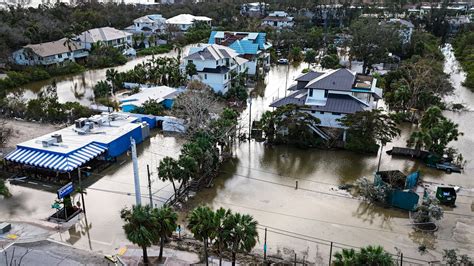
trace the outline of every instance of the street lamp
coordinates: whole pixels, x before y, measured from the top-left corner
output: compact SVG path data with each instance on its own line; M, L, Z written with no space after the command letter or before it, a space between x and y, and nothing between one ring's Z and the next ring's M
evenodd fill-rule
M85 166L87 167L78 167L78 171L79 187L79 192L81 195L82 207L84 214L86 214L85 205L84 196L84 192L82 188L81 171L83 169L89 170L92 168L89 166Z

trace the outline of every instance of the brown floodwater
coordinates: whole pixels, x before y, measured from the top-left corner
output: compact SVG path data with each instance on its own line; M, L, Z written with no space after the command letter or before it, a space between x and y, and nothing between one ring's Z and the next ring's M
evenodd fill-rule
M263 228L268 227L268 252L292 258L295 251L299 258L327 265L329 250L329 241L335 241L334 252L342 245L361 247L370 244L382 245L393 254L399 248L406 257L429 261L440 260L443 248L457 248L463 253L473 255L474 243L474 185L472 164L474 135L469 131L474 128L472 112L444 113L459 124L465 134L454 144L469 162L462 174L449 174L426 167L417 161L394 158L383 153L381 166L382 170L398 169L406 173L420 169L424 180L437 183L453 184L462 186L456 208L445 208L446 213L436 233L427 235L415 233L409 225L408 214L403 211L369 205L351 197L344 191L338 189L338 185L352 182L361 177L371 178L377 166L377 156L362 155L345 151L334 151L278 146L269 147L255 141L239 143L235 146L233 159L225 163L212 188L201 190L185 207L191 207L204 204L217 208L230 208L234 211L251 214L259 223L260 240L254 251L263 253ZM119 212L122 207L131 206L135 202L132 165L129 156L122 156L118 163L89 179L86 198L87 220L89 227L85 227L85 218L68 230L53 235L54 239L67 242L81 248L110 253L128 243L123 233ZM158 205L173 193L170 183L159 181L156 176L156 168L161 158L166 155L176 157L183 142L178 138L156 134L148 141L138 146L142 203L148 202L146 164L152 169L152 189L154 203ZM0 201L0 220L43 220L52 213L51 205L56 197L54 193L43 190L11 185L13 198ZM275 66L266 77L264 89L252 101L251 120L258 119L274 99L285 95L285 89L307 64L295 67ZM445 49L446 61L446 72L450 73L456 92L449 100L466 103L472 110L474 103L474 94L459 84L464 76L449 49ZM79 81L87 91L90 86L105 76L105 70L95 70L63 80L64 84L58 87L58 96L74 100L74 95L68 87ZM410 132L416 129L410 125L403 125L403 134L387 146L386 150L393 146L403 146ZM248 127L249 111L248 107L241 115L241 126ZM422 256L417 250L422 243L429 251ZM294 188L298 180L298 189Z
M133 69L137 65L145 62L154 56L149 56L137 57L130 60L124 65L111 68L88 70L82 73L74 75L68 75L56 77L42 81L30 83L21 87L21 89L24 93L23 97L26 99L36 98L38 93L54 83L56 84L58 101L62 103L70 101L74 102L75 101L87 106L94 102L93 87L100 81L106 79L106 71L109 69L114 69L120 72L122 72ZM173 50L167 53L157 55L154 57L175 57L179 54L177 50ZM183 56L187 52L190 46L182 47Z

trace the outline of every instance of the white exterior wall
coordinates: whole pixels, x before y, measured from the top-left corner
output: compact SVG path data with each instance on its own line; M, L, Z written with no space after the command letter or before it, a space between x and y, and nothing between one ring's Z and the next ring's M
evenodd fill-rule
M246 64L246 65L248 69L248 74L251 75L255 75L256 73L257 64L256 61L248 61Z
M15 51L12 56L15 63L19 65L27 65L31 66L36 65L47 65L58 64L62 63L66 61L71 61L75 62L75 58L85 57L89 56L87 50L78 50L50 56L46 57L41 57L35 54L29 57L25 54L25 51L22 47L22 49Z
M226 93L230 84L229 74L227 74L227 79L224 78L226 74L208 73L199 73L198 75L194 76L194 79L197 79L204 83L208 85L217 93Z
M345 116L345 114L336 114L329 112L325 112L322 114L318 111L304 111L306 112L317 118L321 120L321 121L320 125L324 127L343 128L337 120Z

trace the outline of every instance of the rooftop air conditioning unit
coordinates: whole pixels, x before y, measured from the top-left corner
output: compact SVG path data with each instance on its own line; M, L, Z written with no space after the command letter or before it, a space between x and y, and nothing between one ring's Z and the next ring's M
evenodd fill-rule
M75 127L79 129L80 129L84 127L87 120L86 118L79 118L81 119L77 119L75 122Z
M56 139L52 137L45 139L41 141L43 147L49 147L56 143Z
M61 143L62 141L62 135L60 134L53 134L51 137L55 139L56 139L56 143Z

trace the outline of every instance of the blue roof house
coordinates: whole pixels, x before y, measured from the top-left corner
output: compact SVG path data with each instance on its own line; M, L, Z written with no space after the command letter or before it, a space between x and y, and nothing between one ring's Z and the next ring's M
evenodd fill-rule
M266 52L272 45L266 42L266 33L260 32L238 32L216 31L212 31L209 39L208 44L217 44L229 47L236 51L239 55L248 60L248 75L255 75L257 71L257 61L258 59L262 60L264 69L270 66L270 55Z

